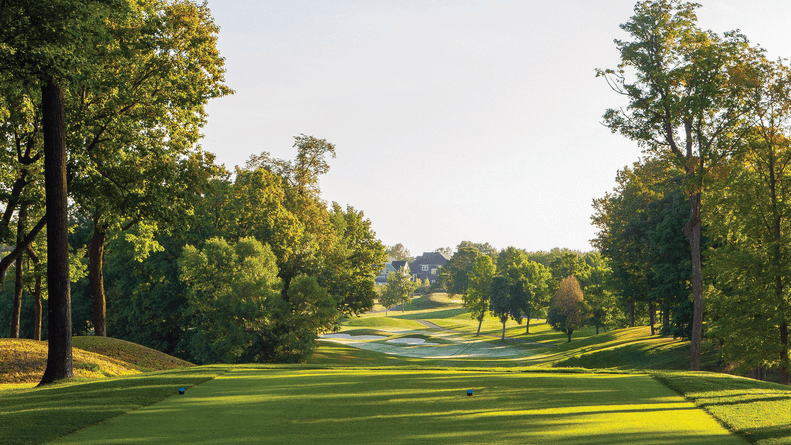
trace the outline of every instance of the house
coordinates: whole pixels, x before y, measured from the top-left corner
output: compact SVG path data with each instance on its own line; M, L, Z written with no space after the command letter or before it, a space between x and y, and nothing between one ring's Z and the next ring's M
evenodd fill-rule
M411 263L410 267L413 279L422 281L427 279L431 285L438 281L439 277L439 270L445 265L449 258L440 252L424 252L421 256L417 257L414 262Z
M375 284L383 285L387 283L388 276L392 272L397 272L403 268L405 269L405 273L409 274L410 269L409 264L405 261L391 261L385 264L385 268L379 273L375 279Z

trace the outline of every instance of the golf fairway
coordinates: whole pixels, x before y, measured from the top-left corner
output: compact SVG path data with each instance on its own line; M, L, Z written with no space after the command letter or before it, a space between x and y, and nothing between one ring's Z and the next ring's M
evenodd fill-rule
M647 375L497 372L493 371L350 369L305 370L295 369L257 369L253 367L237 367L222 376L158 403L109 420L62 438L58 444L243 443L286 444L309 443L334 444L383 444L406 443L457 444L472 443L501 444L548 444L563 443L586 444L738 444L747 442L731 434L706 413Z

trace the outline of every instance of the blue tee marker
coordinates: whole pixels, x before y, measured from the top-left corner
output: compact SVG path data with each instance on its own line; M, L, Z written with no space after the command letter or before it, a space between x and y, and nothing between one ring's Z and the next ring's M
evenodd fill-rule
M467 390L467 394L468 396L472 396L473 395L473 391L474 390L471 389Z
M179 394L181 395L185 394L185 388L181 387L179 389Z

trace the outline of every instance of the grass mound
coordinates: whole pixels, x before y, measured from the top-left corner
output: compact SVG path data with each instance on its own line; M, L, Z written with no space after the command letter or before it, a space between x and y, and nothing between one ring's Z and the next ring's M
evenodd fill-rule
M685 370L689 368L690 342L657 335L651 336L649 326L619 329L592 336L579 341L560 345L554 350L552 367L577 367L590 369L611 368L626 370L642 369ZM702 368L708 370L717 370L717 352L712 349L703 352L701 359Z
M73 337L73 365L75 377L100 378L128 375L143 372L192 366L192 364L146 347L116 339L99 337ZM48 349L47 342L24 339L0 339L0 384L38 383L46 367Z

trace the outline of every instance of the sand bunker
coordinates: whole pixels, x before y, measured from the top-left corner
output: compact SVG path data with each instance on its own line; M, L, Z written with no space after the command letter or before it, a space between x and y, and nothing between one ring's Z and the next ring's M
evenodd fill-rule
M385 341L388 343L394 343L410 345L419 345L428 346L439 345L439 343L426 342L426 340L421 338L398 338Z
M386 338L385 336L375 335L364 335L352 336L348 334L344 334L324 334L319 337L323 339L333 340L331 339L342 340L361 341L370 340L381 340Z

